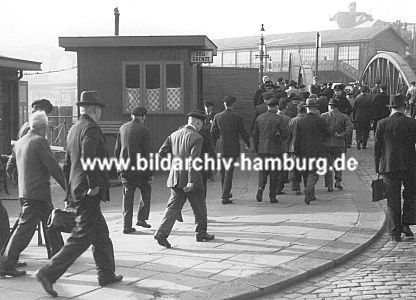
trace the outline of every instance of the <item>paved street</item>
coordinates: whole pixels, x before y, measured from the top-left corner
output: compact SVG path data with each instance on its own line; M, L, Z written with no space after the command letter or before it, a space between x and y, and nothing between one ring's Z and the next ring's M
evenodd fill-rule
M263 300L280 299L379 299L416 299L416 242L414 238L408 238L400 243L391 242L387 231L383 236L360 255L339 267L294 286L276 293L258 298ZM358 172L361 179L367 182L368 187L371 178L375 178L372 155L372 148L359 151L352 149L352 155L358 158L360 165ZM416 225L411 228L416 232ZM386 201L382 201L384 205Z
M61 297L79 299L127 299L249 299L290 286L298 282L312 282L312 277L343 263L355 256L375 240L384 224L385 216L383 208L378 203L371 203L368 189L360 179L362 172L345 172L345 190L329 193L325 190L322 176L317 187L318 200L307 206L303 201L303 196L297 196L286 186L287 195L280 196L277 204L269 204L266 196L262 204L255 201L257 173L237 172L233 188L234 204L225 206L220 204L220 186L218 179L208 184L208 231L217 235L213 242L197 243L195 239L193 216L188 203L184 210L184 223L177 223L169 239L173 248L167 249L160 247L153 238L153 234L161 219L170 192L165 186L166 173L158 175L153 185L152 208L149 223L153 225L151 229L139 230L136 235L122 235L121 211L121 187L112 188L112 201L102 205L114 244L117 272L124 274L124 282L103 288L99 287L96 280L96 273L91 251L87 251L56 284L56 289ZM31 276L35 270L46 262L46 249L37 246L35 238L31 245L23 252L21 259L28 263L28 275L20 278L6 278L0 280L0 294L15 299L41 299L47 297L36 280ZM5 201L10 215L16 217L18 212L17 202ZM54 191L55 206L62 207L63 194L58 189Z

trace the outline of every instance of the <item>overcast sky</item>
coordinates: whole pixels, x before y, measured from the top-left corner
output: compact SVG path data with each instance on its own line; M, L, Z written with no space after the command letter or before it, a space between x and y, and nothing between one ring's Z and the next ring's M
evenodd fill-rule
M164 35L187 34L203 34L212 39L227 37L258 35L262 23L265 23L266 34L288 32L311 31L337 28L336 22L330 22L329 18L339 11L348 11L349 0L308 0L284 1L208 0L202 1L186 0L39 0L0 0L0 54L19 58L13 53L21 53L16 49L29 49L34 46L58 47L58 36L69 36L114 35L114 20L113 9L118 5L120 12L120 35ZM401 20L416 23L415 0L362 0L357 2L357 11L363 11L372 14L374 19L389 21Z

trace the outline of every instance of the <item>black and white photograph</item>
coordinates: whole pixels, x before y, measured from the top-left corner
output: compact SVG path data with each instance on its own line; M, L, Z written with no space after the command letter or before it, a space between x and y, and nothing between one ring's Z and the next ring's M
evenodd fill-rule
M415 2L410 0L274 1L181 1L87 0L60 1L0 0L0 199L0 299L33 300L47 299L234 300L264 300L315 299L319 300L416 299L416 89L416 25Z

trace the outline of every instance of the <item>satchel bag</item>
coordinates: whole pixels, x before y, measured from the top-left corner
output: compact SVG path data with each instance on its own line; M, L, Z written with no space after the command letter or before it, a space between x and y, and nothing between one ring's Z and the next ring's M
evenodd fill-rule
M372 186L372 202L376 202L387 198L386 194L386 190L385 183L384 184L383 179L380 178L380 176L379 174L377 179L372 181L371 188Z
M76 215L75 212L62 211L61 209L55 208L51 213L48 219L47 226L47 227L51 229L55 229L61 232L70 233L75 226L75 219Z

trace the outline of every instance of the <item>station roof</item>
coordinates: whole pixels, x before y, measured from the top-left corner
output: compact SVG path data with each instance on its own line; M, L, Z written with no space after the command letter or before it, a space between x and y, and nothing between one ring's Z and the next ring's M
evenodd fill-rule
M186 47L204 50L213 50L213 54L216 55L217 47L206 35L188 35L186 36L106 36L84 37L59 37L59 46L64 48L68 51L76 51L81 48L102 47Z
M359 28L354 28L331 30L319 31L321 38L322 44L333 44L353 42L369 41L386 30L391 30L406 44L408 43L390 26L373 26L375 27ZM300 45L315 45L317 31L309 32L288 33L265 35L265 44L269 47L302 46ZM245 37L239 37L219 39L214 40L214 41L220 50L243 49L249 49L258 48L259 40L259 36L247 36Z
M40 71L41 69L41 62L38 62L20 59L13 58L2 56L0 56L0 67L16 69L17 70L36 71Z

